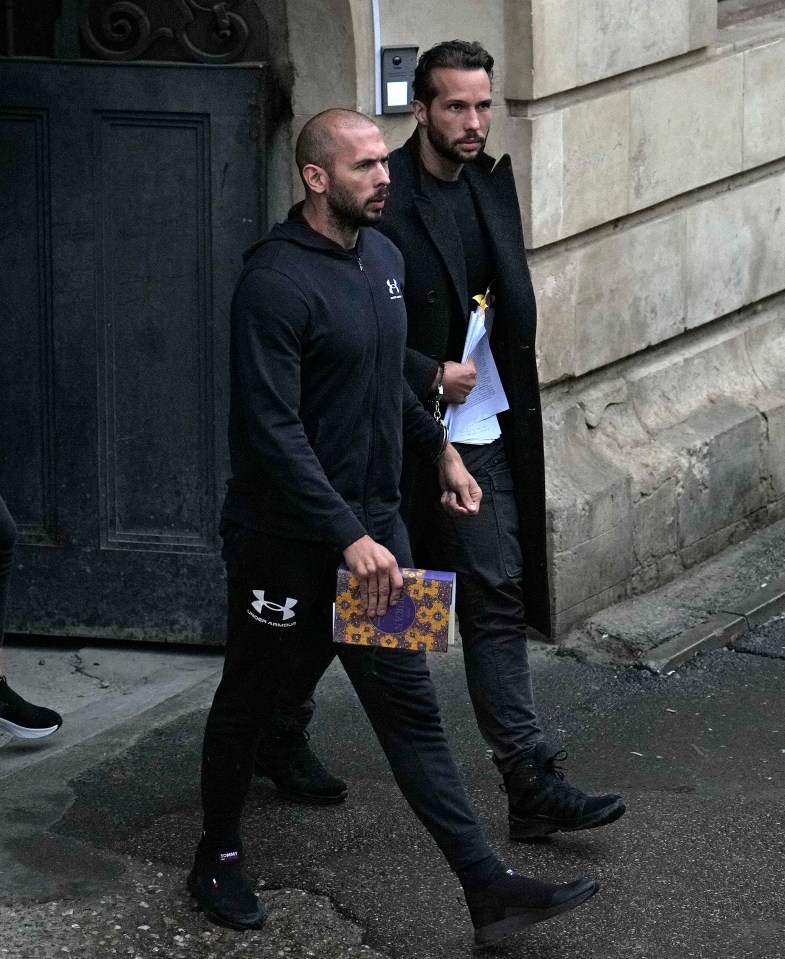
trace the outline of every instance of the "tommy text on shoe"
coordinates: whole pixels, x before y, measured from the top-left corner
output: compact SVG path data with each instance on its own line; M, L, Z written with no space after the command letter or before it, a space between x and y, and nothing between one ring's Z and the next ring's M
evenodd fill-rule
M475 932L474 938L477 945L486 945L496 942L533 924L553 918L584 903L600 889L599 882L593 878L582 877L565 884L547 883L521 876L509 870L482 893L468 894L466 898Z

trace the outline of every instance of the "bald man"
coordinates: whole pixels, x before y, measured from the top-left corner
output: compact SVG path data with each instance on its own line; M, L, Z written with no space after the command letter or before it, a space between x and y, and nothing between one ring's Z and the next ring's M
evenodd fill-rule
M202 770L204 827L187 887L211 921L240 930L261 928L265 917L243 867L240 820L260 730L269 720L292 657L319 657L332 642L331 615L338 566L343 561L360 581L363 604L369 615L383 615L401 596L400 566L412 565L409 544L398 510L402 439L438 466L444 510L467 517L480 509L481 492L439 426L406 385L402 374L406 332L401 254L373 227L382 214L388 189L387 150L378 128L360 113L332 109L308 121L298 140L296 157L307 198L249 252L231 304L231 394L229 436L232 470L221 526L228 577L228 619L225 667L206 723ZM340 645L337 652L384 750L404 796L439 847L464 888L478 942L488 942L579 905L597 890L594 879L556 885L529 879L507 869L493 853L467 801L443 733L436 696L422 652Z

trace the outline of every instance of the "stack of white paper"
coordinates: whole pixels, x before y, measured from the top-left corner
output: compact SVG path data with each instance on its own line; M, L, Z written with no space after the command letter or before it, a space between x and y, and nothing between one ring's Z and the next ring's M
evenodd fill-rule
M493 309L486 306L488 294L475 298L479 305L470 315L462 363L466 363L470 357L475 363L477 377L475 386L469 394L464 404L449 404L444 417L444 422L449 431L450 441L480 445L493 441L501 435L497 414L509 408L509 404L500 380L495 362L490 349L490 337L493 319Z

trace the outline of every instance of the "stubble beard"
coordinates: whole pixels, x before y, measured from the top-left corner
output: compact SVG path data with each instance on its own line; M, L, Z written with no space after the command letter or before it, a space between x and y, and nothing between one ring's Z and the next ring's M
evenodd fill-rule
M467 154L460 152L458 145L447 138L429 121L426 130L429 141L436 153L444 159L457 164L472 163L481 156L485 148L485 139L481 140L480 150Z
M380 222L382 211L369 208L366 204L358 200L353 194L339 186L335 186L327 198L327 204L334 222L349 230L355 230L363 226L372 226Z

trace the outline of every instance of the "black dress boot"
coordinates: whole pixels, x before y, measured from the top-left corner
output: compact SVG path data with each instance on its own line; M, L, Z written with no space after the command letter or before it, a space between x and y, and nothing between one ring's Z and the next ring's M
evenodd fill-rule
M256 775L269 778L283 796L293 801L305 804L336 804L342 802L348 794L348 787L344 781L328 772L309 746L309 734L305 732L277 732L260 740L256 755L254 770Z
M543 741L537 745L532 757L521 761L510 773L504 776L505 790L508 794L510 839L520 841L535 839L557 831L574 831L594 828L612 823L624 814L627 807L619 794L591 796L565 780L564 773L556 763L566 758L566 751L551 752Z

